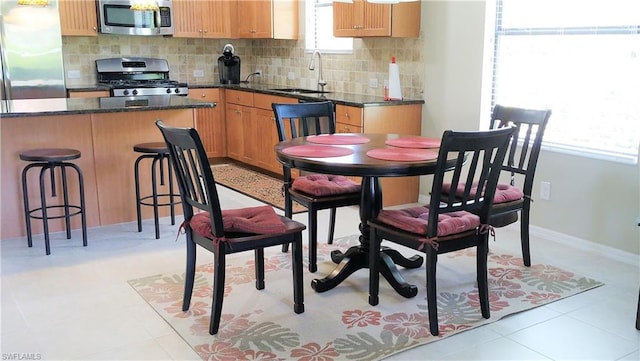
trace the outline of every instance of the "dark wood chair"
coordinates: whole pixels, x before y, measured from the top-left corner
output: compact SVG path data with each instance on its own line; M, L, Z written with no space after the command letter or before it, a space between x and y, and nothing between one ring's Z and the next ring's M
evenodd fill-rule
M333 240L337 207L360 205L361 185L343 176L326 175L328 177L319 180L305 175L293 179L290 168L283 166L284 183L283 188L285 200L285 216L292 217L292 202L295 201L308 209L309 259L309 270L314 273L317 269L317 214L319 210L330 209L330 220L328 234L328 243L331 244ZM333 102L314 102L291 104L272 103L279 140L284 141L298 137L320 134L335 134L335 116ZM282 249L287 252L287 244Z
M495 190L510 138L514 134L515 128L503 128L494 130L473 132L461 132L445 131L442 137L431 194L440 194L446 177L451 185L466 184L460 195L452 194L446 198L432 197L428 206L417 206L403 209L383 210L373 219L368 222L370 226L370 287L369 304L378 305L379 289L380 247L383 239L422 251L426 254L426 279L429 327L432 335L439 335L437 309L436 265L439 254L472 247L476 247L477 276L481 313L484 318L490 318L487 274L488 236L490 232L489 217ZM447 160L457 159L453 169L447 166Z
M222 211L212 170L197 131L192 128L176 128L168 127L160 120L155 123L163 134L179 186L184 217L183 226L185 230L187 255L183 311L189 310L194 283L196 262L196 243L214 254L213 298L209 333L213 335L218 332L224 295L225 271L226 255L246 251L253 250L255 259L256 289L264 289L264 247L292 244L292 256L294 313L304 313L303 290L302 231L307 227L303 224L276 214L271 206L252 207Z
M508 152L502 169L510 175L509 183L498 183L489 223L494 227L503 227L518 221L518 212L521 212L520 223L521 244L523 259L523 263L527 266L531 266L529 226L532 197L532 191L535 172L545 129L551 114L551 110L539 110L519 108L496 105L493 110L491 120L490 129L494 129L507 126L513 126L517 128L516 135L511 140ZM443 191L445 197L452 191L448 184L444 186ZM455 191L460 192L460 188Z

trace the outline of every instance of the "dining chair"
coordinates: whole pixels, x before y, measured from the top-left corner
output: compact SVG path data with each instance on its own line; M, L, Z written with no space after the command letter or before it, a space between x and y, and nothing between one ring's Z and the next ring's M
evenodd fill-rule
M551 110L543 110L508 107L500 105L495 105L491 117L490 130L511 125L515 126L517 130L510 142L510 146L502 168L510 177L509 183L498 183L489 223L494 227L503 227L516 222L520 211L520 232L523 263L527 266L531 265L529 228L533 185L537 163L542 143L544 132L551 114ZM450 187L444 186L444 194L450 192Z
M337 175L322 175L316 174L302 175L293 179L291 169L283 165L283 190L285 201L285 216L292 217L293 200L308 209L309 261L309 272L317 272L317 214L319 210L330 209L330 217L327 243L332 244L334 233L337 207L359 205L361 197L361 185L346 177ZM288 104L273 103L272 108L274 112L279 141L283 141L304 136L335 133L335 119L334 106L331 101ZM283 245L283 252L287 251L288 245Z
M184 218L181 228L185 230L187 255L184 296L182 310L186 312L189 308L194 285L196 261L196 244L213 253L214 257L213 288L212 304L209 333L213 335L218 332L225 289L225 273L226 255L250 250L254 250L256 286L258 290L264 289L264 247L292 244L292 266L293 276L294 312L298 314L304 312L303 289L302 232L307 226L283 216L277 215L271 206L262 206L222 210L212 171L200 138L196 130L192 128L179 128L169 127L159 120L155 123L161 131L169 151L172 166L178 181Z
M464 132L445 131L442 137L432 187L431 194L440 195L443 183L448 182L454 185L465 184L462 194L442 198L432 196L428 206L415 206L398 209L382 209L375 218L367 222L370 227L369 267L370 271L369 302L372 306L379 303L379 271L381 260L380 253L381 241L385 240L425 252L427 305L430 334L439 335L437 308L436 266L438 255L476 246L476 263L477 283L481 313L484 318L490 318L487 271L488 237L492 230L489 224L489 215L501 168L511 136L515 131L514 127L484 131ZM455 159L455 165L451 166L450 162Z

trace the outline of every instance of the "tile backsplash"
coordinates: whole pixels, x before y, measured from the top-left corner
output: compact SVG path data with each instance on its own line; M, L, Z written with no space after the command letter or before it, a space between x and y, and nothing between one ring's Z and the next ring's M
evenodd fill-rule
M256 70L262 70L262 78L253 77L252 81L290 87L316 88L318 73L318 64L316 59L316 70L312 71L308 69L311 53L304 50L304 40L240 39L231 40L174 38L169 37L101 35L94 37L63 37L63 52L65 71L78 71L80 78L66 78L67 86L82 86L96 84L95 60L103 58L133 56L166 58L170 62L170 79L190 83L218 83L217 57L221 56L223 46L227 43L233 44L236 53L241 59L241 79ZM388 66L391 56L395 56L400 69L403 97L410 99L423 99L424 65L423 42L421 38L372 38L354 39L354 52L350 54L322 54L323 75L328 84L325 90L361 94L383 95L384 84L388 77ZM201 70L204 77L194 77L194 70ZM370 88L372 78L377 84L377 88ZM289 80L290 74L295 79Z

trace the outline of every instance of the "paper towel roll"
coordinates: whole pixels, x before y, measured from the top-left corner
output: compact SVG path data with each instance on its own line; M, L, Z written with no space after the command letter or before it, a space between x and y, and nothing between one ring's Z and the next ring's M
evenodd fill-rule
M392 57L389 66L389 83L388 100L402 100L402 95L400 83L398 63L397 65L395 57Z

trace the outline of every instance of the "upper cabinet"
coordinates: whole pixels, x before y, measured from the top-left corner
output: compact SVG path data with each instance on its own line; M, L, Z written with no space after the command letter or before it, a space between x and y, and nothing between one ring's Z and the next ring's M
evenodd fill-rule
M353 0L353 3L333 2L334 36L339 37L418 37L420 29L420 19L421 1L409 2L405 2L391 5L371 3L364 0Z
M236 1L222 0L211 0L207 1L197 0L173 0L174 24L174 37L195 38L234 38L238 36L235 33L236 26L235 22L238 3Z
M259 38L282 39L298 39L298 0L239 0L237 8L237 20L238 36L241 38Z
M97 36L97 22L96 1L75 1L67 0L65 1L59 1L59 8L61 27L61 36Z

